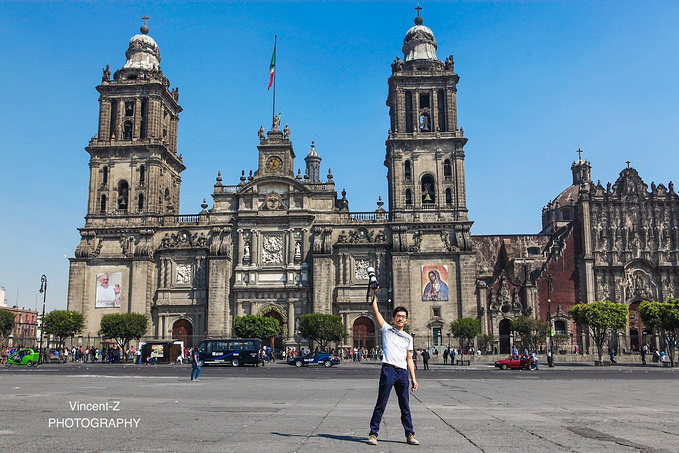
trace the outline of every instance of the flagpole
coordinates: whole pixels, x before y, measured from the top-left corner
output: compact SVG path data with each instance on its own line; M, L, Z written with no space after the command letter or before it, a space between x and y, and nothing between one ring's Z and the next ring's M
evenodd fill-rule
M273 84L273 98L272 119L272 124L274 124L275 113L276 93L276 68L274 65ZM275 35L274 55L277 51L277 35ZM277 65L277 60L274 64ZM277 54L276 57L276 61L277 59Z

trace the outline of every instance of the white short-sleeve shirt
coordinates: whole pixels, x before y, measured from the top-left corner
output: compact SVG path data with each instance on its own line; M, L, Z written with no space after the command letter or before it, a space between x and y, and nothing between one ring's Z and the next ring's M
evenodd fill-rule
M382 327L383 359L383 363L387 363L399 368L407 369L407 352L413 350L413 341L412 336L405 332L399 330L385 322Z

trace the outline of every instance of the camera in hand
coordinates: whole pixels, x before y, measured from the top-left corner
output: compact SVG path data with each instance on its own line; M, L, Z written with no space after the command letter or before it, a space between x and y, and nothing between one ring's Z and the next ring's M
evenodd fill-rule
M367 300L368 305L372 305L376 295L377 289L379 288L379 284L376 275L374 267L368 267L366 270L368 277L369 283L368 281Z

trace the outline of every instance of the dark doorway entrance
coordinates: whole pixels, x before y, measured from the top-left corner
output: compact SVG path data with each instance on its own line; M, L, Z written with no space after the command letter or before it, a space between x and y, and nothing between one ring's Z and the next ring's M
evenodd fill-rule
M353 346L357 348L361 347L369 351L370 349L374 348L376 343L375 334L375 326L373 322L369 317L361 316L354 321L353 328Z
M499 331L500 353L503 354L508 354L511 352L510 341L510 321L507 319L503 319L499 324Z
M284 349L284 344L282 335L283 329L285 325L283 318L280 313L274 310L270 310L262 316L273 318L277 320L281 329L281 334L277 337L272 338L269 342L269 346L276 351L280 351Z
M184 347L188 348L193 346L193 328L191 322L185 319L181 319L176 321L173 325L172 334L172 338L184 342Z

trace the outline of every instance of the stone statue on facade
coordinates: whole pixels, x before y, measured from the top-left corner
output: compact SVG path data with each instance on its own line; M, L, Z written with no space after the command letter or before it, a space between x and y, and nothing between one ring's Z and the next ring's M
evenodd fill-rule
M260 142L260 144L265 142L266 140L264 127L260 125L260 129L258 131L258 135Z
M403 68L404 62L397 56L393 63L392 64L392 71L395 72L399 72L403 70Z
M273 131L277 131L279 130L280 122L280 118L281 114L280 111L278 115L274 115L272 129Z
M285 140L289 140L290 136L290 130L287 123L286 124L284 130L284 138Z
M102 82L109 82L110 80L111 73L109 65L106 65L106 67L102 69L103 73L102 78Z

